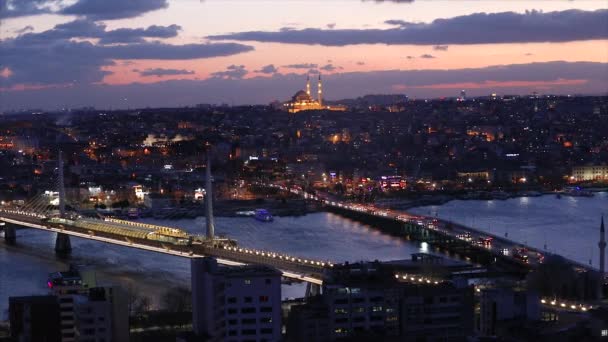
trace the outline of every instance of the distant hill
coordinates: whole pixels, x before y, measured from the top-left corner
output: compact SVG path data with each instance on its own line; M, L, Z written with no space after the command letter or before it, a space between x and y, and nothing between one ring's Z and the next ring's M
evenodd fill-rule
M357 107L380 106L387 106L395 104L404 103L408 101L408 97L404 94L371 94L353 99L344 99L336 101L331 101L331 103L342 104L352 108Z

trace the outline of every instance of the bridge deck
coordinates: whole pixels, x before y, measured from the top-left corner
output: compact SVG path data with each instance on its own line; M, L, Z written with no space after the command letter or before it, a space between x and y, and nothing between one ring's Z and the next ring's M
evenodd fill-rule
M320 194L314 195L295 188L290 189L285 186L276 184L266 184L258 183L259 186L264 186L284 191L288 191L305 199L321 203L326 206L359 213L373 217L403 222L408 222L408 220L421 220L427 222L431 220L437 220L439 227L429 228L427 224L424 228L455 239L461 239L458 235L470 233L471 240L467 242L472 244L480 238L492 238L492 244L487 250L497 256L510 258L518 262L514 257L513 250L518 249L525 249L532 260L530 262L531 266L538 266L546 256L553 255L558 255L553 253L499 236L453 222L423 215L413 215L404 211L377 208L371 205L345 202L331 199L327 196ZM562 256L568 263L577 268L584 271L598 271L591 266Z
M137 236L127 236L114 233L109 230L98 230L94 231L82 227L63 225L59 227L50 225L40 217L6 213L0 213L0 220L7 223L31 228L65 234L81 238L166 254L188 258L211 256L218 258L219 263L228 265L261 264L274 267L282 271L283 276L296 280L308 282L321 285L324 272L333 266L331 262L303 259L278 253L225 245L216 245L207 243L177 244L154 240L150 240ZM112 227L112 223L107 226Z

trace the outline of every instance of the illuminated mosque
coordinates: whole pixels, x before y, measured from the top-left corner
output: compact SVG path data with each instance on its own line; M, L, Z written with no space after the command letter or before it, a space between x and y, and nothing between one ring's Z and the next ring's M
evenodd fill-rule
M307 110L320 110L341 111L345 111L347 107L340 105L323 105L322 83L321 76L319 73L317 91L318 96L316 101L311 95L310 77L307 75L306 91L302 90L298 91L292 98L291 100L283 104L284 108L290 113L295 113Z

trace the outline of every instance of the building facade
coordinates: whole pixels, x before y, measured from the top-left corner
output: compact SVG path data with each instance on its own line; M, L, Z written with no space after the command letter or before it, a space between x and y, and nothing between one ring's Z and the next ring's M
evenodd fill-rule
M200 336L207 337L211 341L279 341L282 335L281 326L282 313L281 308L281 273L275 269L259 266L243 266L233 267L219 266L214 258L194 258L191 262L193 321L193 328L195 333Z
M577 182L584 181L608 181L608 165L588 165L586 166L577 166L573 167L572 174L572 179Z
M13 297L9 298L9 306L10 330L12 339L16 341L31 342L41 341L52 342L57 342L61 341L61 337L59 315L59 303L56 296L33 296L29 297Z
M66 342L74 341L83 342L121 342L129 340L129 321L128 300L126 294L119 287L96 287L95 273L91 270L79 270L73 267L67 272L56 272L49 275L48 286L59 304L59 317L61 341Z
M473 314L473 290L469 287L458 287L451 282L423 283L395 277L392 267L378 263L366 263L341 266L333 270L332 275L323 286L322 295L310 298L306 304L293 308L288 317L287 336L289 341L331 341L345 339L396 341L460 341L473 334L474 323Z

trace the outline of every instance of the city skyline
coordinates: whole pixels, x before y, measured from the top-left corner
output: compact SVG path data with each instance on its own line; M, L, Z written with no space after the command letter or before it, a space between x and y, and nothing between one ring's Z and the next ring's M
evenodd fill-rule
M18 2L6 0L0 3L2 24L0 47L0 110L32 108L55 109L66 107L130 108L150 106L181 106L202 103L266 104L274 100L285 101L300 88L306 74L323 73L328 89L325 99L336 100L374 93L404 93L413 98L456 97L462 88L470 95L547 93L558 94L604 94L608 90L607 5L597 1L502 2L498 1L451 2L433 1L336 1L326 2L230 1L137 1L96 6L91 0Z

